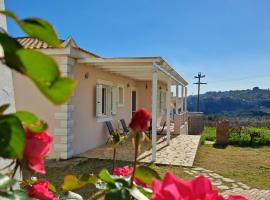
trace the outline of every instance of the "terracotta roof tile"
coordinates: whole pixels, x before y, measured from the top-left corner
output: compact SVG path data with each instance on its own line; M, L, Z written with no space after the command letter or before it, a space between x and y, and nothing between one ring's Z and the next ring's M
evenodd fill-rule
M39 40L35 38L27 37L19 37L17 38L16 38L19 43L25 48L32 49L45 49L54 48L53 46L49 45L45 42ZM84 52L93 55L91 56L99 57L99 56L92 53L86 50L79 47L74 47ZM60 40L62 45L65 41L66 40Z

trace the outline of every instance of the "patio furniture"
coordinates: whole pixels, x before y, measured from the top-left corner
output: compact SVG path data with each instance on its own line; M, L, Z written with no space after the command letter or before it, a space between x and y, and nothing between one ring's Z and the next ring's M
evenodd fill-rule
M120 119L120 123L121 123L123 129L123 133L126 135L130 130L128 128L124 119Z
M116 134L112 125L111 121L105 121L105 123L109 132L109 134L112 138L117 137L117 134ZM109 137L106 143L106 145L109 141Z
M147 134L150 139L152 135L152 119L150 119L150 126L148 128ZM164 121L162 128L160 131L157 131L157 135L161 135L163 132L166 125L166 121Z

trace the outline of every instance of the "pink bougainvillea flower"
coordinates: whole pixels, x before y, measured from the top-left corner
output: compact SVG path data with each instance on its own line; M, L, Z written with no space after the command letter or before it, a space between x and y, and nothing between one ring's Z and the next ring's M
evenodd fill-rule
M47 131L44 131L36 133L31 132L28 128L25 130L26 134L26 139L24 151L23 156L26 161L27 161L28 167L32 170L37 173L45 174L45 170L44 163L43 159L48 153L50 149L53 139L48 133Z
M148 122L150 118L150 114L147 109L143 108L141 108L137 110L132 118L130 123L129 126L133 131L137 132L141 132L146 130L148 126Z
M128 166L127 164L126 166L119 168L115 168L113 174L113 175L126 177L131 176L132 172L133 172L133 168ZM134 182L138 185L142 186L143 187L147 187L147 184L142 181L139 179L135 177L134 180Z
M59 200L58 198L54 197L54 194L48 190L48 185L49 185L48 181L40 181L38 182L37 182L27 188L27 192L29 197L34 198L41 200Z
M209 179L205 177L201 176L195 178L191 181L186 181L181 179L174 176L170 173L166 173L162 183L154 179L153 180L152 187L153 193L151 199L152 200L168 200L166 199L175 200L246 200L246 198L239 196L230 196L226 199L220 195L218 194L217 190L213 188Z

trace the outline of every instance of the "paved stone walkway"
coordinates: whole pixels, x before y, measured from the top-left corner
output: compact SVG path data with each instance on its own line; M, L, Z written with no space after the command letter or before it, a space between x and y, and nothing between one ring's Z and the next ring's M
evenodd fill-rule
M203 175L209 178L212 182L213 186L217 188L220 192L226 196L227 195L232 194L236 194L241 195L245 197L249 200L270 200L270 190L260 190L255 188L251 188L251 187L241 182L238 182L232 179L228 178L226 178L210 170L205 169L198 167L193 167L189 168L185 167L184 169L186 173L190 174L190 175L195 177L201 175Z
M157 143L157 158L155 163L160 164L167 164L179 166L192 166L193 164L198 147L199 146L200 136L186 135L172 135L170 145L167 145L166 136L159 136ZM104 159L112 159L113 151L112 147L108 144L88 151L79 155L81 157L93 158ZM118 146L117 150L116 159L119 160L132 161L134 157L134 149L131 140L127 139L124 143ZM138 160L141 162L145 162L147 163L152 161L152 151L151 146L152 145L145 141L141 144L140 151Z
M194 135L179 135L171 139L170 144L171 145L167 145L167 143L166 138L162 138L158 141L157 146L157 152L156 154L157 158L155 163L160 164L164 164L180 166L192 166L194 161L199 144L200 140L200 136ZM140 155L138 160L141 162L151 162L152 156L152 151L151 149L149 150L144 152Z

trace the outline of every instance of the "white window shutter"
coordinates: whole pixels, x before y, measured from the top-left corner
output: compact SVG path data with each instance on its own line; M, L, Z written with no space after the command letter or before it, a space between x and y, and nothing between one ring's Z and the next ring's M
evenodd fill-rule
M97 117L101 117L102 115L102 86L101 84L97 84L96 87L96 115Z
M117 99L118 93L118 88L116 87L112 87L112 115L116 115L117 113L117 109L118 103L117 101L118 97Z
M112 87L107 87L106 92L107 90L107 96L106 94L107 98L106 106L107 110L106 115L109 116L111 115L112 111Z

